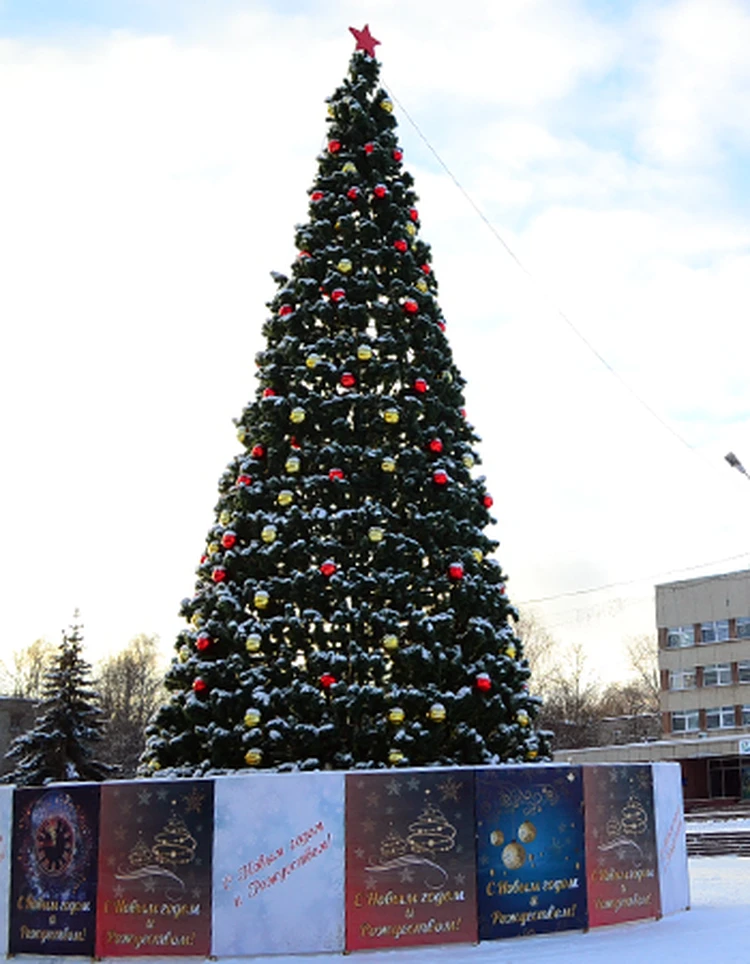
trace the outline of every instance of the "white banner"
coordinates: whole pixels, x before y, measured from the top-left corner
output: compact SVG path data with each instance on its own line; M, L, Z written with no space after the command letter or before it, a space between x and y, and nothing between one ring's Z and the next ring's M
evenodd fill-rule
M344 774L339 772L299 774L259 773L236 777L220 777L215 780L215 810L213 920L212 954L217 957L312 953L344 950Z
M688 909L690 900L681 770L679 763L652 763L657 851L661 909L664 916Z
M0 790L0 956L6 956L8 948L8 936L9 922L8 918L11 857L12 816L13 812L13 786L2 786Z

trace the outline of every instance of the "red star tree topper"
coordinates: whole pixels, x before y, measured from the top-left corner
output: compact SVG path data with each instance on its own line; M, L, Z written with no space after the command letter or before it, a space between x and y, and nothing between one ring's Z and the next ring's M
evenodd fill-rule
M367 23L361 31L352 27L348 28L355 38L356 42L355 50L362 50L371 57L375 58L375 46L380 44L380 40L375 39L371 34Z

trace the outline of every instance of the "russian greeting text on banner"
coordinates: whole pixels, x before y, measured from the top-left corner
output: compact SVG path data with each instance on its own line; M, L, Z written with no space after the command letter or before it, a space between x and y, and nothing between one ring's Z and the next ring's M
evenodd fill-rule
M602 764L584 766L585 835L589 926L593 927L658 916L660 913L651 765Z
M213 813L213 786L212 782L191 780L169 781L149 780L108 784L102 787L96 955L100 957L111 956L182 955L206 956L210 953Z
M477 941L474 817L474 771L453 769L449 770L410 770L346 775L346 943L349 950L406 945L420 945Z
M661 914L665 916L689 908L690 899L681 768L679 763L652 763L657 851Z
M476 772L477 846L479 935L482 940L586 927L586 886L584 864L583 803L582 772L580 767L535 765L482 770Z
M15 790L13 805L11 895L9 933L9 952L42 955L94 955L95 906L97 883L97 844L99 813L99 785L72 785L46 789L40 788Z
M342 951L344 946L344 773L317 773L289 774L269 773L217 778L215 785L216 826L214 848L213 956L251 956Z

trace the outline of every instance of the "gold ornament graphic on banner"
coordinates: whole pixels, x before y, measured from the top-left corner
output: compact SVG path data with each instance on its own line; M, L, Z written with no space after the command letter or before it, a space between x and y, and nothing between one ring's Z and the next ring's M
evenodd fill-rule
M409 833L407 840L413 853L434 853L447 852L455 848L455 839L457 831L437 807L428 802L417 820L409 826Z
M490 843L494 846L502 846L505 841L505 837L503 831L499 830L495 830L490 833Z
M510 870L517 870L521 868L525 862L526 858L526 852L524 847L518 842L512 841L504 847L501 857L503 863L506 868Z
M155 835L155 843L152 848L157 863L164 865L182 865L190 863L194 858L197 845L197 841L189 832L183 820L173 814L162 831Z
M532 842L536 839L537 831L535 826L531 821L526 821L520 825L518 829L518 838L521 843L527 844Z
M139 869L147 866L153 862L155 858L151 850L139 834L139 838L135 846L128 855L128 864L134 869Z
M398 831L391 828L386 836L380 844L380 855L383 860L392 860L393 858L400 857L407 853L408 849L407 842Z
M624 833L634 836L644 834L648 826L648 816L641 803L636 799L631 796L623 808L620 821L620 825Z

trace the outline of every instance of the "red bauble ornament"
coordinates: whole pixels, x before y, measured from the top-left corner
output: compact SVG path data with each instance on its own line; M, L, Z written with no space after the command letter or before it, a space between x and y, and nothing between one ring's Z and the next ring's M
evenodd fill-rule
M320 565L319 569L323 576L327 578L331 577L337 570L336 564L331 560L327 560Z
M353 185L347 192L347 197L353 201L357 199L359 195L359 188Z
M342 480L344 477L344 472L341 468L336 467L329 469L329 478L331 481L336 480Z
M231 549L235 545L237 541L237 537L235 533L230 531L228 531L223 534L221 541L221 544L224 549Z
M459 581L464 577L464 569L462 563L458 562L454 562L449 565L448 570L448 574L451 579Z
M339 152L341 148L341 142L335 139L333 139L328 142L328 149L329 153L334 154Z
M340 288L335 288L331 293L330 298L335 302L342 300L346 297L346 293L344 289Z
M225 581L227 574L225 569L221 567L216 567L212 572L212 578L215 583L219 583Z
M260 459L265 456L265 449L263 445L258 443L259 444L254 445L251 451L251 455L253 458Z
M240 474L237 478L236 485L248 485L252 484L252 478L245 474Z
M212 643L210 637L202 635L197 638L196 643L196 649L201 652L204 652L209 649Z
M373 142L367 142L364 146L364 152L368 155L372 154L374 150L375 146Z
M400 252L403 253L407 251L408 245L406 241L402 239L399 239L394 242L394 248Z
M438 454L443 451L443 445L442 440L438 438L434 438L428 443L428 447L431 452Z
M322 200L324 196L324 192L320 190L316 190L311 193L310 197L312 202L317 202Z
M441 332L445 332L446 328L445 322L441 320L438 321L438 326L441 331Z
M477 676L475 682L476 688L481 692L486 692L490 691L492 684L490 678L485 672Z
M418 210L415 208L411 208L409 212L410 219L414 222L418 221L419 217Z
M197 694L202 694L208 691L208 685L202 678L198 677L193 680L192 687L193 691Z
M293 313L293 307L287 304L283 304L279 309L278 313L280 317L287 317Z
M274 389L269 387L264 389L263 393L263 397L266 398L275 397L276 393Z
M423 394L427 392L428 386L426 380L420 377L420 378L415 379L413 387L416 392L420 394Z
M410 314L415 314L419 311L419 306L415 299L406 299L403 304L404 311Z
M356 378L353 373L349 372L343 372L340 378L340 383L343 387L348 388L354 387L356 384Z
M376 197L381 199L385 197L387 193L387 187L383 184L378 184L374 187L373 192Z
M373 37L369 30L369 26L367 23L361 31L349 26L349 29L356 41L355 51L362 50L369 56L375 58L375 46L380 45L380 41Z
M305 250L302 250L298 252L298 259L303 259L311 257L311 255L309 251Z
M400 162L403 158L403 152L398 148L393 150L392 154L394 161Z
M290 447L294 449L299 450L301 447L298 443L295 436L291 436L289 440Z
M436 470L433 474L433 481L436 485L443 486L448 483L448 477L447 473L443 470Z
M320 678L320 684L323 688L327 690L331 688L336 682L336 677L329 673L323 673Z
M431 268L429 264L425 263L421 265L421 270L426 274L430 274L431 270Z
M208 558L206 554L203 554L200 558L200 565L202 565L206 562L207 558Z
M464 419L466 418L466 410L465 408L461 408L460 407L459 412Z
M494 501L491 495L487 494L483 497L483 505L488 509L493 506Z

